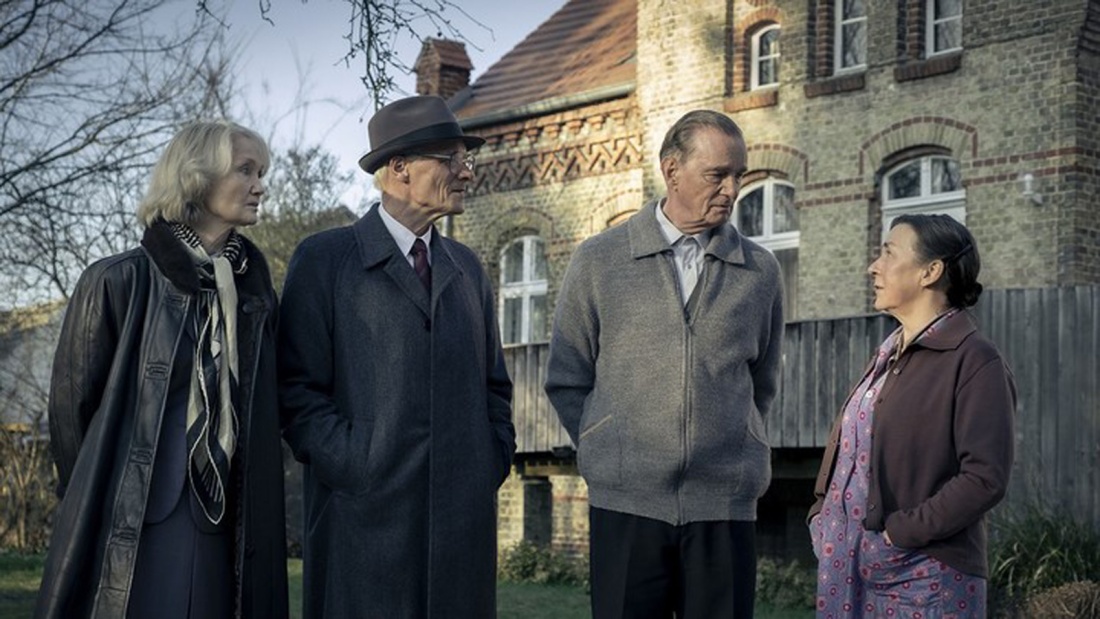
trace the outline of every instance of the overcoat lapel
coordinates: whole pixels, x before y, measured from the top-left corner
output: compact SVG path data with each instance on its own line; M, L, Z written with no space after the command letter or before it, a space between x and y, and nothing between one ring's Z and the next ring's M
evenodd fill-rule
M377 211L382 206L376 203L372 209L354 225L356 239L365 268L369 270L380 265L397 286L417 307L426 317L430 318L429 295L414 271L400 251Z
M433 312L446 289L456 278L462 274L462 270L451 255L448 247L442 240L441 236L437 229L432 236L432 308Z

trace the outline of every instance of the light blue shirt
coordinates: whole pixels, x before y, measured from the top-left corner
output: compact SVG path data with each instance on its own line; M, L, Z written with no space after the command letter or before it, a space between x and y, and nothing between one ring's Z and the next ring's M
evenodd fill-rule
M423 240L427 248L426 256L429 266L432 262L431 242L434 226L429 226L427 231L420 238L390 215L380 203L376 203L374 208L378 208L382 221L410 266L414 266L414 259L410 252L417 237Z
M711 236L711 228L694 235L684 235L667 217L663 211L664 200L660 200L656 206L656 216L662 235L669 243L673 251L673 260L678 276L682 302L686 305L693 292L703 268L704 262L705 248Z

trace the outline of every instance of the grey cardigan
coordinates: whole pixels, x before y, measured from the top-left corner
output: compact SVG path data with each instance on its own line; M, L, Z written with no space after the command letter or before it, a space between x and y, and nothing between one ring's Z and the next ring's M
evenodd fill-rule
M587 240L577 249L568 268L558 300L551 344L546 392L578 450L578 466L589 487L589 502L595 507L657 519L676 525L707 520L755 520L757 500L770 483L770 451L762 422L776 394L783 325L780 271L774 256L727 225L716 228L706 248L705 266L688 309L682 305L670 245L660 232L655 215L656 202L651 202L624 224Z

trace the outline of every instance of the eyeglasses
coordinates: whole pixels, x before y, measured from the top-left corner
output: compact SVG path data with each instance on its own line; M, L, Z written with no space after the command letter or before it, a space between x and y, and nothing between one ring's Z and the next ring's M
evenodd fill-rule
M457 152L450 155L436 154L426 154L422 153L411 156L435 159L443 161L447 161L450 168L453 172L461 172L462 167L472 172L474 171L476 163L476 157L471 153L462 154Z

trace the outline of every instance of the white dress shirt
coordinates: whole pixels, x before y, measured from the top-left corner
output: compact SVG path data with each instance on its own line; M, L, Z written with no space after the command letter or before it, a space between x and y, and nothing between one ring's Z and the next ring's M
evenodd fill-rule
M710 228L694 235L685 235L671 222L663 212L664 199L656 205L656 215L662 234L669 243L673 251L673 260L679 280L682 302L686 305L692 294L697 283L703 268L706 245L711 235Z
M410 266L414 266L414 259L410 252L417 237L423 240L427 249L427 255L428 265L432 264L431 245L431 239L434 226L429 226L425 234L419 237L391 216L380 203L376 203L374 208L378 208L382 221Z

